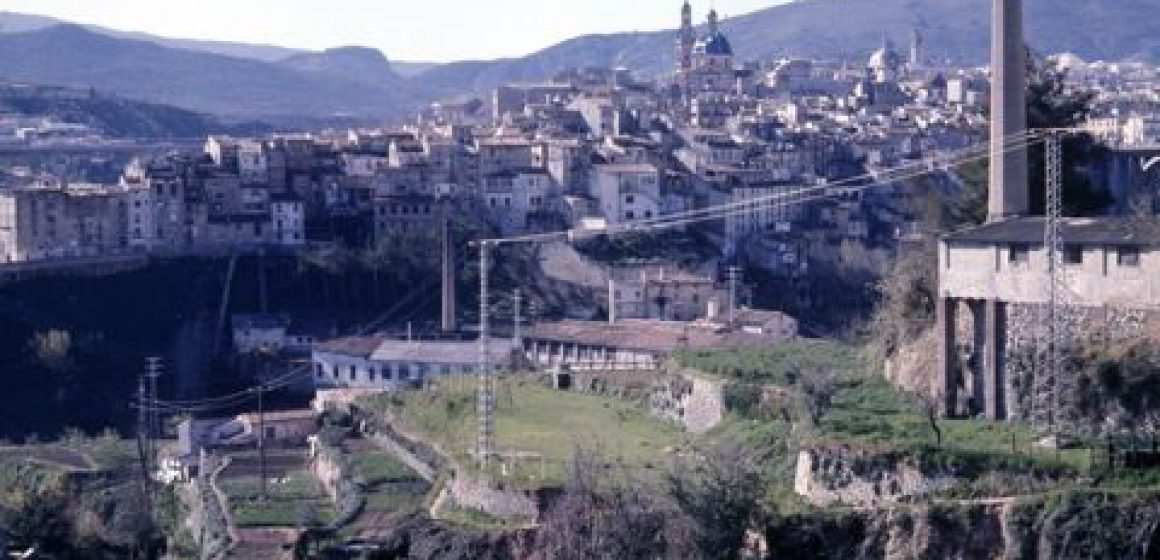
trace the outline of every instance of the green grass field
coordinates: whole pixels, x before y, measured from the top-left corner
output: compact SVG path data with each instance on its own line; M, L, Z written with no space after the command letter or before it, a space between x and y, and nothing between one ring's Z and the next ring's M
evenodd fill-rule
M666 454L685 442L685 437L676 426L650 416L636 404L615 399L554 390L541 385L530 379L509 377L497 380L495 432L497 450L504 454L520 454L524 459L509 463L507 475L512 482L532 487L560 485L574 454L578 448L596 451L607 461L632 471L643 472L664 470ZM432 390L376 397L373 406L387 409L402 422L403 428L433 442L467 469L476 464L470 453L477 435L473 384L448 382Z
M236 524L240 527L295 527L312 516L316 522L327 523L334 515L333 506L322 490L319 483L311 473L305 470L298 470L290 473L280 481L267 486L268 498L262 499L259 478L250 476L220 479L217 484L227 496Z
M364 483L366 501L364 513L394 512L421 506L430 487L428 483L394 457L384 452L365 452L354 455L354 464L356 476Z
M1031 444L1042 437L1026 426L969 419L939 420L938 425L942 432L942 446L938 445L923 405L911 396L905 395L872 370L859 346L827 341L796 341L767 348L725 352L696 352L677 357L682 364L723 378L732 383L750 387L777 387L785 397L783 406L794 408L800 417L802 410L795 400L798 390L792 382L794 375L807 376L822 371L834 373L836 388L817 425L799 436L803 444L855 444L871 449L908 451L925 460L947 462L980 470L993 469L1022 470L1047 469L1077 472L1087 467L1089 453L1081 448L1058 453L1035 448ZM767 424L774 416L766 413L762 423L748 425L745 429L764 433L774 429Z

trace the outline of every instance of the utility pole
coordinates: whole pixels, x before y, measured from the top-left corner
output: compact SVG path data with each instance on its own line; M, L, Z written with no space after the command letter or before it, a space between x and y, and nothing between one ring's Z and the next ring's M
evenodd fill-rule
M149 463L146 434L150 413L149 409L152 405L149 401L146 386L146 374L142 373L138 378L137 401L138 414L137 419L137 442L142 481L142 491L148 491Z
M260 496L264 502L267 498L267 474L266 463L265 440L266 438L264 422L264 408L263 397L264 389L263 385L264 379L260 379L256 389L257 393L258 415L258 432L257 444L259 453L260 471Z
M480 253L480 333L479 346L480 352L477 399L477 407L479 430L476 450L482 467L486 468L494 451L494 388L491 371L489 342L490 334L488 281L489 271L489 252L492 246L488 241L483 241L479 243Z
M729 296L728 323L730 328L734 327L735 319L735 313L737 298L737 285L740 273L740 267L733 265L728 268L727 274L729 283Z
M150 463L150 471L157 463L157 442L161 435L161 414L157 407L157 378L161 377L161 358L157 356L145 357L145 376L148 380L148 412L147 416L148 424L148 437L147 456Z
M514 323L513 338L513 344L518 348L522 344L521 327L521 291L517 287L514 291L513 300L513 319Z

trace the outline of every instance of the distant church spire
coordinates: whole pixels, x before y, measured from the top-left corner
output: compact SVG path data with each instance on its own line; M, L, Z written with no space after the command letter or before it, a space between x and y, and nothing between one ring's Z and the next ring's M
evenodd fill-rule
M709 36L714 36L718 33L719 29L718 22L718 12L713 7L708 14L708 32Z
M925 52L925 38L922 32L919 28L915 27L912 31L910 51L910 63L912 67L918 67L924 65L926 57Z

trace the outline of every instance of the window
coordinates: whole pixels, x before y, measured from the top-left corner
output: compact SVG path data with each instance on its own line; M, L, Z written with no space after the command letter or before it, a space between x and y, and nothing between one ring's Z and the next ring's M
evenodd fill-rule
M1025 265L1029 263L1030 259L1030 247L1026 244L1012 244L1009 248L1008 260L1011 265Z
M324 368L322 364L316 364L316 376L320 379L324 377Z
M1117 264L1121 267L1138 267L1140 264L1140 253L1138 247L1130 246L1117 247Z
M1063 258L1064 263L1068 265L1081 265L1083 262L1083 247L1079 245L1068 245L1064 247Z
M625 200L626 204L633 204L635 199L633 195L626 195Z
M355 381L357 377L357 375L356 366L352 365L350 366L349 367L349 377L350 381Z
M368 369L368 377L369 381L373 382L376 381L376 377L377 375L376 370L373 366Z
M636 217L635 216L633 211L629 211L625 213L626 219L627 220L632 220Z

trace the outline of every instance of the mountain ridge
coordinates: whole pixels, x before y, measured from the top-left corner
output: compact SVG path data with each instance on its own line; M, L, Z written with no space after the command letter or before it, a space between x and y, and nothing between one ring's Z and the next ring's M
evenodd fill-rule
M53 19L0 12L0 55L0 76L40 83L105 89L123 95L219 114L264 117L272 115L330 116L345 115L374 118L397 118L427 102L465 94L481 95L506 82L543 80L567 68L582 66L624 66L646 75L662 77L670 72L675 60L676 30L585 35L569 39L522 57L436 64L391 62L377 49L347 47L318 52L287 49L249 55L282 58L263 60L205 51L248 47L226 43L210 45L165 46L166 39L125 39L83 27L94 35L82 38L42 26ZM978 66L987 62L990 0L799 0L724 20L721 28L729 36L740 61L796 56L860 63L889 36L904 53L912 28L924 31L929 57ZM1160 19L1140 15L1160 13L1160 0L1069 0L1067 9L1059 9L1059 0L1026 0L1028 36L1032 47L1044 53L1072 52L1086 59L1160 61ZM103 49L115 55L104 59L93 55ZM121 41L119 49L107 41Z

